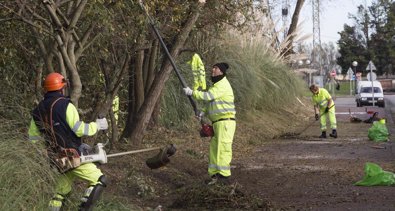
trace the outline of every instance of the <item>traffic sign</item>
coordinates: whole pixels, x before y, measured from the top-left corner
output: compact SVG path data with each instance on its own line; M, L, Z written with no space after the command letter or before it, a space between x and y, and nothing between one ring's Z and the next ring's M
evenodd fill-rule
M366 70L371 71L377 70L375 66L372 61L369 61L368 65L367 66Z
M354 73L350 67L347 72L348 77L351 78L354 74Z
M367 80L370 81L375 81L377 79L377 75L373 72L371 72L367 74Z

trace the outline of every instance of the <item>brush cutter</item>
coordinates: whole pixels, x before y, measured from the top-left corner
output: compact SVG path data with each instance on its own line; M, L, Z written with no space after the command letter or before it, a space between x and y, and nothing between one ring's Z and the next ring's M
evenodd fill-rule
M81 164L86 163L99 162L97 163L104 164L108 162L107 158L120 156L139 153L156 150L161 150L158 154L151 158L147 159L146 163L149 168L154 169L159 168L165 165L170 162L169 157L175 154L176 150L175 144L171 144L163 148L157 147L150 148L130 151L118 153L110 154L107 155L104 149L105 144L99 143L95 145L94 150L94 154L85 155L81 155L80 158L80 162Z

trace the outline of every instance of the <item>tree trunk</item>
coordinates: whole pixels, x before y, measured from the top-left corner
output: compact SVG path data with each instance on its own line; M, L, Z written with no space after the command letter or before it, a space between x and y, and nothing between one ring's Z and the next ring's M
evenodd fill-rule
M298 23L300 12L302 8L305 1L306 0L297 0L297 4L296 4L294 12L292 18L290 26L288 32L287 36L289 40L287 41L289 42L287 47L283 53L283 54L286 58L289 54L293 53L293 43L295 35L294 33L295 33Z
M131 130L131 134L129 138L133 143L139 145L144 135L144 133L151 118L152 113L163 89L166 81L167 81L171 72L173 68L170 63L168 59L165 59L161 69L156 76L144 102L136 116L135 121ZM199 14L199 9L194 10L184 26L180 34L178 35L170 53L173 58L177 57L195 23L197 21Z
M157 62L159 46L159 41L156 39L153 43L151 53L148 72L147 81L145 88L147 94L151 87L155 76L155 65ZM154 127L159 121L160 110L161 100L161 96L160 96L158 101L157 102L152 115L150 125L149 123L149 127Z
M135 76L134 82L135 98L135 102L134 113L137 113L139 110L144 101L144 84L143 74L144 54L144 50L138 50L136 58L135 65L134 78Z
M152 83L155 77L155 65L157 62L159 46L159 41L156 39L155 39L152 45L150 53L151 53L150 57L149 58L149 64L147 74L147 78L145 86L145 93L149 93L148 92L152 85Z
M134 119L135 113L132 111L136 110L134 109L135 105L135 91L134 86L135 80L134 82L135 76L134 78L135 61L136 60L132 59L128 71L128 104L127 108L128 112L126 120L125 127L121 136L121 139L130 137L130 136L132 132L130 128L131 128L134 121ZM132 55L135 56L135 54Z
M150 122L149 127L155 127L159 122L159 118L161 110L161 100L163 95L161 94L158 101L157 102L153 111L152 117Z

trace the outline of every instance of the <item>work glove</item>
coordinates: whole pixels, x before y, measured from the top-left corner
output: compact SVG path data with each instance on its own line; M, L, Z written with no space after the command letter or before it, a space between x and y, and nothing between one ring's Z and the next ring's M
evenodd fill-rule
M193 90L188 87L184 88L183 89L184 92L187 96L191 96L193 92Z
M98 118L96 121L98 130L100 131L101 130L107 130L108 128L108 123L106 119L107 118Z
M336 90L340 90L340 85L341 84L337 83L336 88Z
M202 111L198 111L198 113L196 117L200 122L204 116L204 112Z
M319 114L315 114L315 118L317 122L319 119Z
M331 108L327 107L326 106L325 113L329 112L329 109Z
M83 155L88 155L93 153L93 148L89 145L85 143L83 143L78 147L78 151Z

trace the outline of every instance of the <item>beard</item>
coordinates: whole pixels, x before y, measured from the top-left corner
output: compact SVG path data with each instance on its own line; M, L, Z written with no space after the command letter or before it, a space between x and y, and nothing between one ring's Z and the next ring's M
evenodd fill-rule
M213 76L211 78L212 82L215 83L219 81L223 78L225 77L224 73L223 75Z

